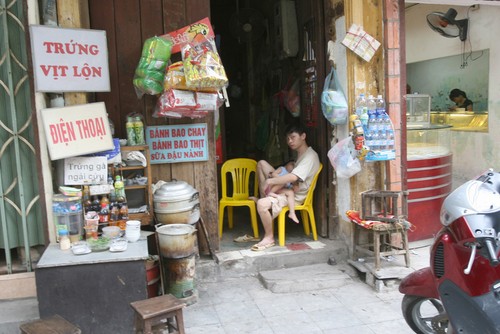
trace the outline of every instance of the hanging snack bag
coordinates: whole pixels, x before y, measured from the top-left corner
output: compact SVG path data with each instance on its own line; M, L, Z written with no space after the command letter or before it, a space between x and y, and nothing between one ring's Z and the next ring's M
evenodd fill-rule
M155 117L161 117L168 116L176 118L179 118L183 116L183 112L188 111L194 110L196 107L196 102L194 92L190 91L170 89L166 91L158 98L154 114L152 115Z
M163 90L163 82L167 63L170 58L173 43L168 39L164 37L159 37L155 36L148 39L144 43L140 59L135 72L133 83L136 89L136 92L139 98L144 94L153 95L160 94Z
M168 66L165 74L165 78L163 84L165 92L170 89L188 90L184 73L183 65L182 61L178 61Z
M195 110L200 111L214 111L218 109L219 106L220 108L221 103L219 100L218 93L212 93L196 92L195 94L197 105Z
M187 87L192 90L221 89L227 86L228 80L220 58L217 52L214 41L211 39L195 45L190 43L183 46L181 54L182 56Z

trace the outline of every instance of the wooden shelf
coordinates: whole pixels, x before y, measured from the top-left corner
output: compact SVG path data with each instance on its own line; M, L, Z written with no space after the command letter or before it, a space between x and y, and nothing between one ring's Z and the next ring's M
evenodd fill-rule
M141 172L147 179L147 183L143 185L134 184L132 185L125 185L125 193L130 207L131 191L135 194L139 191L143 191L144 202L142 205L146 204L148 207L148 212L142 213L129 213L129 220L140 220L142 225L151 225L153 221L153 216L152 212L153 208L153 204L151 186L152 178L150 164L149 145L137 145L135 146L121 146L120 149L122 152L139 151L146 157L146 166L139 165L135 166L129 166L115 167L123 177L124 180L131 176L136 172ZM140 203L135 203L134 208ZM114 168L112 172L116 172Z

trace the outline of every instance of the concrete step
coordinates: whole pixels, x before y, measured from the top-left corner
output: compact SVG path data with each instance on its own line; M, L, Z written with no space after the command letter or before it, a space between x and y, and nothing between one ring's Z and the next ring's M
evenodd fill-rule
M311 291L324 289L341 287L352 283L353 279L336 265L330 265L326 263L322 263L292 268L264 271L259 272L259 278L265 287L274 293L285 293Z
M235 251L216 253L213 259L209 257L203 257L196 261L196 279L200 281L215 282L228 278L233 278L242 277L250 275L258 275L260 272L279 269L293 268L316 264L324 264L330 261L345 262L348 257L348 249L344 241L338 240L326 240L322 239L321 241L313 241L293 244L289 244L285 247L276 246L260 252L256 252L246 249Z

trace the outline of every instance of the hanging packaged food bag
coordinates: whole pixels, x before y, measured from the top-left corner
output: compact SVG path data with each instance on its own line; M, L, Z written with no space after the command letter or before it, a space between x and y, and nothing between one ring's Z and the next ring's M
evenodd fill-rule
M341 86L338 80L338 76L333 66L330 72L325 79L323 91L321 97L321 105L324 117L328 120L331 125L342 125L347 123L348 115L348 104Z
M199 44L188 43L182 47L182 52L181 52L184 68L184 73L187 87L192 90L200 90L213 89L218 90L227 87L228 81L225 71L213 40L207 39L206 41Z
M155 36L146 40L143 46L141 57L136 68L133 81L137 96L140 98L145 94L152 95L160 94L163 90L163 84L166 66L170 58L173 43L168 38Z

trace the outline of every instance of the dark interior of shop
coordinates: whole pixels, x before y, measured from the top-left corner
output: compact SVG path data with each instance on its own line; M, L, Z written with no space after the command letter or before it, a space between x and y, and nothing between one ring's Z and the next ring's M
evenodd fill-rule
M283 105L284 91L291 87L298 76L300 62L298 54L293 57L279 57L279 47L276 42L276 1L223 0L211 0L211 21L215 31L221 57L229 79L228 93L230 106L222 111L222 132L225 149L224 160L232 158L243 157L258 159L264 158L277 165L288 158L288 150L286 144L283 140L283 131L286 125L297 120Z

